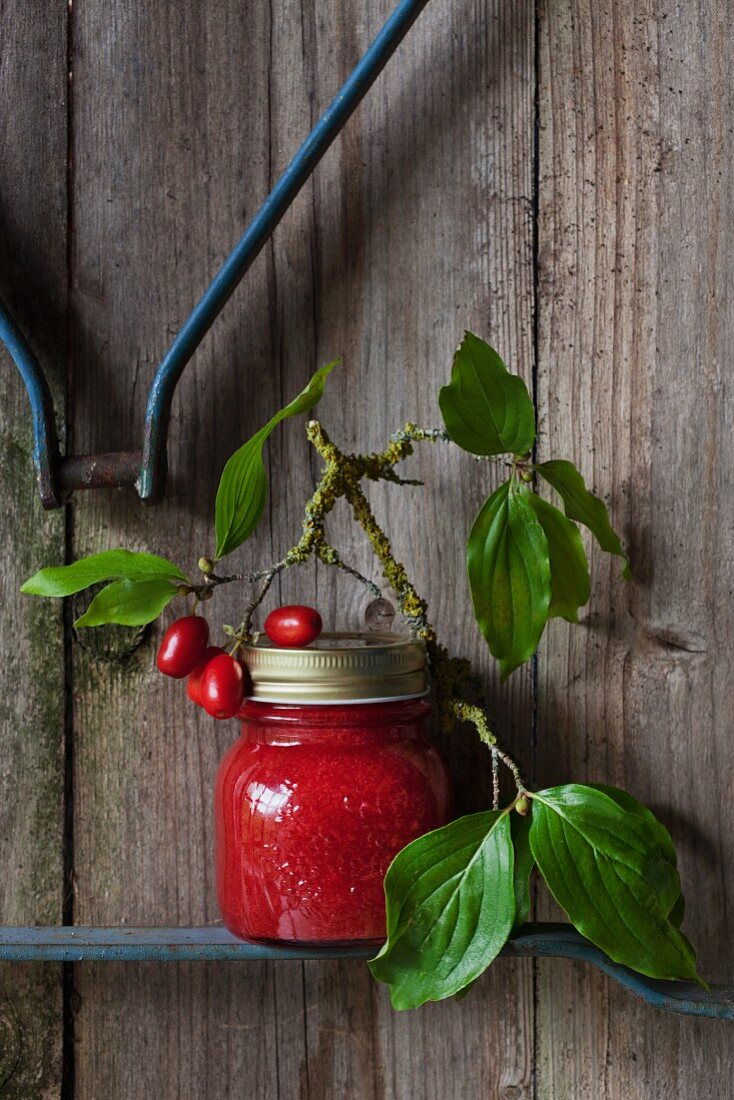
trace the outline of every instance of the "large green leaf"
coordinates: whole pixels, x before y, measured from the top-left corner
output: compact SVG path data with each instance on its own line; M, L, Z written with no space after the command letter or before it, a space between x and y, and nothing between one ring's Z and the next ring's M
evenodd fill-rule
M608 793L593 787L571 784L539 792L533 797L530 842L537 864L552 893L578 930L616 961L654 978L698 980L692 947L669 918L680 892L679 879L659 823L647 812L630 809L623 792Z
M463 449L476 455L492 455L504 453L523 455L530 451L535 439L535 419L533 405L524 381L508 372L498 353L488 344L468 331L454 356L451 380L439 393L439 404L448 435Z
M307 412L319 402L323 394L327 377L339 360L335 360L316 371L303 391L292 401L272 417L270 421L230 457L224 468L217 493L215 506L216 558L220 559L243 543L254 531L263 513L267 497L268 483L262 455L264 443L275 427L284 419Z
M119 580L108 585L95 596L85 613L74 622L75 627L91 627L114 623L127 626L141 626L153 621L177 594L177 586L166 579L158 578L138 581L128 580Z
M413 1008L427 1001L453 996L476 979L496 957L512 930L515 911L513 884L513 849L507 811L492 811L464 817L413 842L398 854L388 870L385 881L388 940L378 955L369 964L374 977L390 985L392 1004L397 1009Z
M577 610L588 602L591 592L591 586L586 555L578 528L556 508L531 491L527 497L543 529L547 540L551 577L551 595L549 609L549 617L560 616L571 622L577 622Z
M628 580L630 576L629 561L622 547L619 537L612 528L606 506L603 501L588 490L581 474L571 462L563 460L554 460L540 464L535 467L540 474L560 495L564 503L565 514L571 519L584 524L592 532L601 548L606 551L619 556L623 559L623 575Z
M658 849L664 857L675 867L677 863L677 853L670 834L666 828L645 805L641 803L626 791L607 784L599 784L595 783L584 785L593 790L599 791L611 798L627 813L634 814L643 820L647 826L649 842L652 847Z
M650 853L659 854L660 860L651 865L650 871L658 881L661 905L671 921L678 927L681 923L684 905L677 868L677 854L669 832L650 810L627 792L609 785L601 784L588 784L589 788L602 792L615 801L625 813L636 815L645 826Z
M528 492L510 481L504 484L490 496L476 518L467 544L467 566L475 614L477 621L493 655L499 661L502 679L531 657L536 649L548 618L551 592L551 576L546 536L528 500Z
M136 581L142 580L163 579L187 582L186 576L174 563L155 555L123 549L114 549L89 556L67 566L49 567L40 570L22 585L21 592L46 597L65 597L97 583L121 579Z

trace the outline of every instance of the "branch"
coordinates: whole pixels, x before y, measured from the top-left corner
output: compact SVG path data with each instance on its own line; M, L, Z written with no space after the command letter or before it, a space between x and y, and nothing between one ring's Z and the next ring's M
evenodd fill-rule
M336 567L351 576L365 586L373 597L380 598L381 594L379 587L355 569L347 564L343 561L334 547L327 543L322 543L318 549L318 556L322 563Z
M487 715L483 709L459 699L453 698L445 701L445 705L449 707L455 718L459 720L474 725L479 737L508 768L511 772L519 795L525 795L526 787L518 766L515 762L498 744L497 739L489 727Z
M325 522L339 498L344 498L350 506L354 517L365 533L385 579L395 594L400 613L410 626L413 636L425 642L429 665L435 687L439 713L444 728L450 728L456 720L472 724L483 742L490 748L492 759L493 804L497 806L499 798L498 760L511 771L520 797L525 793L525 785L516 762L498 745L483 704L481 682L468 661L453 657L438 643L435 631L428 618L428 606L415 589L403 564L395 558L389 538L377 521L361 485L362 480L383 480L399 484L422 484L416 480L399 478L395 466L413 454L413 443L449 441L448 433L442 429L423 429L410 422L394 434L383 451L366 454L345 453L336 446L318 421L313 420L307 423L306 435L325 464L318 482L305 507L300 540L282 559L267 568L250 573L243 578L253 583L262 582L258 591L245 609L241 624L235 633L235 649L250 640L252 616L267 594L275 577L290 567L303 564L313 557L352 576L378 598L382 595L377 585L343 561L338 551L326 538ZM214 586L239 578L217 576L210 570L202 587L209 596ZM478 697L480 703L470 703L463 697L469 692Z

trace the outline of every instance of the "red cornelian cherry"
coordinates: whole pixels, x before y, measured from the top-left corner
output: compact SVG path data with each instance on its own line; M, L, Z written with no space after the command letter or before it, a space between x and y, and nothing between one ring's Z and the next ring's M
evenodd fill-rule
M287 605L276 609L269 614L264 625L265 631L272 642L279 646L295 648L309 646L322 632L322 619L318 611L313 608L302 605Z
M219 719L233 718L241 708L245 692L247 674L241 663L229 654L224 653L213 658L208 664L202 676L200 692L201 704L212 717Z
M186 677L200 661L207 646L209 634L208 622L201 616L189 615L176 620L167 630L157 654L157 667L163 674L179 679Z
M202 658L188 676L187 685L187 694L190 700L200 707L202 705L201 692L201 683L204 672L212 659L225 652L220 646L209 646L205 650Z

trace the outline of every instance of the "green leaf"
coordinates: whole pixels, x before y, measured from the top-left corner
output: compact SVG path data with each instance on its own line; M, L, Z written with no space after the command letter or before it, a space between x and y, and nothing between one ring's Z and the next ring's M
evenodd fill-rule
M563 500L566 515L571 519L584 524L592 533L603 550L619 556L623 559L623 577L630 579L629 559L623 549L619 538L612 528L606 506L603 501L588 490L581 474L571 462L563 460L555 460L539 464L535 468L548 483L556 490Z
M602 792L614 800L625 813L637 815L646 828L650 854L657 854L660 858L650 865L650 873L655 875L659 886L661 905L676 926L680 925L683 913L683 900L680 890L680 882L677 870L677 854L671 836L663 824L659 822L652 812L627 792L605 784L588 784L590 789ZM680 920L674 921L672 914L677 908L680 912Z
M398 854L388 869L385 881L388 941L369 965L374 977L390 985L392 1005L399 1010L455 995L478 977L498 954L511 932L515 913L513 886L513 851L507 811L491 811L463 817L412 842Z
M127 626L142 626L152 621L158 616L177 593L176 585L162 578L137 581L125 579L116 581L108 585L95 596L85 613L75 621L74 627L91 627L114 623Z
M548 618L551 593L551 577L546 536L528 500L528 492L508 481L491 495L476 518L467 544L467 566L475 614L481 631L493 655L499 662L503 680L535 652Z
M543 529L547 540L551 577L551 594L549 610L549 617L560 616L573 623L577 622L577 609L587 603L590 597L591 587L587 559L579 529L557 509L534 493L528 492L527 498Z
M262 448L270 432L263 428L243 446L231 456L224 468L217 493L215 509L215 522L217 545L215 557L219 559L232 551L250 536L262 517L267 497L268 484L262 456Z
M44 597L64 597L75 593L94 584L109 580L124 579L137 581L158 578L187 582L187 577L174 563L154 555L122 549L114 549L89 556L69 565L42 569L22 585L21 592Z
M602 792L615 801L625 812L635 814L645 822L649 831L649 835L651 846L658 848L665 858L675 866L677 865L677 853L672 839L669 832L647 807L625 791L607 784L586 784L590 789Z
M514 890L516 910L513 931L518 929L529 919L531 903L529 884L529 878L535 862L529 842L529 835L531 820L529 816L522 816L513 812L511 824L511 829L514 852Z
M668 916L668 918L673 926L679 929L682 923L685 913L685 902L682 894L679 894L678 898L675 903Z
M245 541L253 532L262 516L267 498L268 484L262 455L264 443L277 425L284 419L307 412L319 402L323 394L327 377L339 360L335 360L316 371L303 391L291 402L273 416L271 420L230 457L224 468L216 496L215 519L217 547L215 556L217 560L230 553Z
M533 404L523 379L509 373L497 352L488 344L468 331L454 356L451 382L439 391L439 404L446 429L451 439L468 452L479 455L492 455L504 453L523 455L530 451L535 439L535 418Z
M626 808L628 796L616 791L614 796L593 787L571 784L539 792L533 797L530 842L537 864L552 893L578 930L613 959L653 978L699 980L695 969L695 956L689 943L669 919L672 893L680 894L679 884L666 842L662 842L659 823L648 813Z

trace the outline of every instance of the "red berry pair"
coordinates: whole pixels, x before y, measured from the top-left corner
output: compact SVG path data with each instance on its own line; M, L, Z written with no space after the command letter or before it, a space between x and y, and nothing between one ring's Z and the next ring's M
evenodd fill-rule
M234 717L241 708L246 686L246 671L240 662L216 646L208 646L209 625L202 617L193 615L180 618L170 626L163 639L157 655L157 667L163 674L179 679L188 676L187 693L191 701L203 707L213 718L224 719Z

